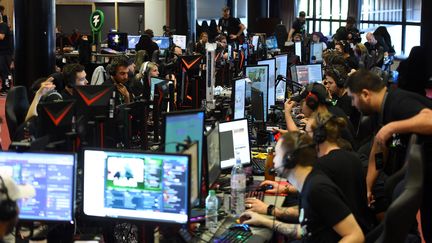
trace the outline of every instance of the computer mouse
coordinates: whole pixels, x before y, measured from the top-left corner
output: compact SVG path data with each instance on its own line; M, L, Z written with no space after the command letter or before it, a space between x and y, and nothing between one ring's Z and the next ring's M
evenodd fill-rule
M265 192L265 191L273 189L273 186L271 185L264 185L260 186L257 190L257 191L261 191Z
M234 224L230 226L229 229L238 230L246 231L250 232L251 230L249 226L250 225L244 224Z

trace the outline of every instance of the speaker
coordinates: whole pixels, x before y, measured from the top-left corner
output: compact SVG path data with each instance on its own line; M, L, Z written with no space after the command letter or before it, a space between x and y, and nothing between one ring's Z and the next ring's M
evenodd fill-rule
M4 194L6 197L6 199L0 201L0 221L9 221L17 217L18 214L16 202L11 200L9 196L7 188L4 181L2 177L0 176L1 187L0 188L0 193Z

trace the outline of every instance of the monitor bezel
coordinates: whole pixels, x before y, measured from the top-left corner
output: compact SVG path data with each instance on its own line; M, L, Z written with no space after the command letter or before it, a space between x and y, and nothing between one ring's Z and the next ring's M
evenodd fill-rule
M260 65L256 64L252 64L254 65L246 65L244 68L244 73L246 76L246 71L248 67L259 67L266 66L267 68L267 88L265 92L266 92L266 97L265 95L266 100L263 101L267 103L263 105L268 105L268 100L269 84L269 65L265 64ZM269 110L265 109L264 116L264 122L267 122L268 118L268 111ZM254 82L251 79L252 88ZM245 76L248 78L250 78L251 77Z
M71 155L73 156L72 181L72 190L71 211L71 220L56 220L52 219L46 220L36 219L24 218L20 218L18 214L18 217L20 222L32 222L36 221L41 222L52 222L56 223L63 222L68 222L72 224L75 222L76 204L76 196L77 168L77 162L78 164L77 157L78 157L76 153L61 152L41 151L22 152L8 151L4 151L1 153L18 154L43 154L48 155L46 154L59 155Z

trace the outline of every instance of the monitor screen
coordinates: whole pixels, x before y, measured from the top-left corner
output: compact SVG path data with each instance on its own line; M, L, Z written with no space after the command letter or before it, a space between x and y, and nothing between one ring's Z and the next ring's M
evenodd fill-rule
M220 174L220 152L219 145L220 147L219 136L219 125L220 124L216 123L214 128L207 133L206 137L207 147L208 169L208 186L210 187L215 183L218 178Z
M75 154L45 153L28 153L2 152L0 155L0 173L13 177L18 184L27 184L32 185L35 189L36 193L35 197L27 200L22 200L18 202L20 210L19 219L23 220L38 221L56 221L73 222L74 200L75 160Z
M155 85L163 82L168 82L168 80L160 79L162 78L152 77L150 80L150 100L153 101L154 99Z
M296 65L291 65L290 68L290 73L292 81L298 82L297 76Z
M263 104L264 103L263 92L255 88L252 88L251 93L251 115L253 119L254 122L261 122L261 124L264 120L264 109L265 111Z
M275 36L269 36L268 38L267 36L266 43L267 49L271 50L279 48L278 47L278 45L277 40Z
M164 50L169 49L170 45L170 38L168 37L158 36L156 36L151 39L155 42L156 42L156 43L161 50Z
M287 77L288 56L287 54L286 54L282 54L284 55L279 55L275 56L276 60L276 76L283 75L281 76ZM282 80L276 87L276 100L279 101L284 101L284 100L286 96L286 82L282 82Z
M251 161L249 138L248 123L247 119L243 119L241 120L236 120L219 124L219 128L220 150L221 169L229 168L234 166L236 162L236 156L240 158L242 164L249 164Z
M234 119L242 119L245 117L246 89L246 83L247 83L246 79L237 79L239 80L235 80L235 82L234 87L235 85L234 94Z
M173 43L178 46L182 49L185 50L186 48L186 36L184 35L174 35L172 36L173 40Z
M85 215L101 217L127 219L145 221L153 221L169 223L188 223L189 201L190 163L188 155L160 154L145 152L121 151L111 151L87 149L84 152L84 200L83 207Z
M198 180L198 166L199 168L198 159L198 144L197 142L193 142L188 148L182 151L182 154L185 154L190 155L190 168L191 173L190 184L190 199L191 205L192 207L198 204L199 202L199 190L201 187L200 183L201 181L202 180Z
M203 144L204 122L204 111L184 111L182 112L176 112L166 113L164 122L165 126L164 135L165 152L177 152L177 144L182 143L186 140L197 141L198 143L198 171L197 171L199 180L201 181L202 175L202 158Z
M300 60L301 63L302 61L302 43L300 42L295 42L295 55L298 56L299 56Z
M127 50L128 46L128 37L127 33L108 33L107 38L108 43L108 47L116 51L123 52L124 52Z
M268 98L269 70L269 66L267 65L257 65L253 66L246 66L245 69L245 73L248 78L252 81L252 87L259 90L263 93L264 101L264 107L268 107L267 102L268 104ZM267 109L264 109L264 122L266 121L267 115Z
M258 51L257 50L259 43L259 37L261 36L256 35L252 37L252 44L254 48L254 51Z
M321 64L312 64L310 65L296 65L296 72L297 82L303 85L304 86L310 83L314 83L316 82L321 83L322 81L322 71Z
M138 43L140 39L140 35L129 35L127 36L128 40L128 49L133 49L131 50L135 49L136 44Z
M311 48L310 54L311 52L310 62L311 64L318 63L322 63L323 61L323 56L322 58L323 52L323 43L313 43L310 48Z
M269 73L268 92L268 97L267 110L270 111L270 107L273 105L275 105L275 97L276 89L275 91L276 75L276 61L275 57L270 59L258 61L258 65L268 65L269 67Z

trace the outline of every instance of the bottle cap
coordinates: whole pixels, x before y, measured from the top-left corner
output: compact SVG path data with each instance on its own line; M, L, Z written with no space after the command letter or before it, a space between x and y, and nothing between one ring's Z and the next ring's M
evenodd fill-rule
M209 195L211 196L215 196L216 194L214 190L209 190Z

